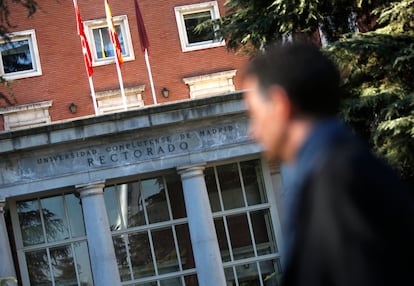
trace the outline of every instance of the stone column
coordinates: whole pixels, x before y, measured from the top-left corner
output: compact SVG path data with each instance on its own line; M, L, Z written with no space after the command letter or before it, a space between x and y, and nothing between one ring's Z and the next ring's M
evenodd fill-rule
M4 209L6 202L0 199L0 277L16 277L14 266L13 257L12 258L11 248L9 240L8 235L6 224L4 216Z
M200 286L226 286L226 281L224 271L217 238L204 177L204 166L193 166L191 167L178 168L178 171L181 176L187 214L190 234L197 271L198 281Z
M104 286L117 286L121 285L120 277L119 273L109 224L103 195L104 182L96 182L77 186L76 187L81 199L88 244L89 253L93 276L95 285Z

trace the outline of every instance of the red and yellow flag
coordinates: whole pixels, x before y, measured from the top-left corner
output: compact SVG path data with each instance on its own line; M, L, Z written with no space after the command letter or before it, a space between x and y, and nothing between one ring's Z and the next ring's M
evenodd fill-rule
M120 66L121 66L123 62L122 51L113 21L112 16L112 14L107 0L105 0L105 7L106 17L110 39L113 45L115 53L116 56Z
M84 31L83 25L76 0L73 0L77 22L77 27L78 35L80 36L83 55L86 69L89 78L90 77L91 77L93 73L92 61L92 57L89 45L85 34Z

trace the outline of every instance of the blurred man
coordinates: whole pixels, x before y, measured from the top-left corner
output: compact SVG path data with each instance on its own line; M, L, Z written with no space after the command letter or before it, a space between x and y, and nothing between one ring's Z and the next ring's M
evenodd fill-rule
M414 201L410 194L401 184L396 174L381 160L372 154L366 145L362 142L336 117L340 103L340 77L336 66L315 47L299 44L290 44L282 46L277 46L254 58L246 68L244 82L246 91L245 100L250 117L250 133L264 148L265 155L268 160L282 162L286 213L283 285L350 285L354 286L385 285L414 285Z

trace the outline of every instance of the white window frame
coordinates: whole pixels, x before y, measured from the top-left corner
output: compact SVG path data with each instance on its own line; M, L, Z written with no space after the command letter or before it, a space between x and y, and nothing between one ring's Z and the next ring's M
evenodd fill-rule
M8 74L4 73L3 61L0 55L0 74L7 80L12 80L38 76L42 75L42 71L40 62L40 58L37 43L36 35L34 29L29 30L21 31L7 34L11 42L23 40L28 40L30 52L32 59L33 68L30 70L21 71L10 73ZM4 43L8 40L4 37L0 42Z
M220 14L217 1L211 1L209 2L180 6L174 8L178 30L182 51L185 52L217 47L226 45L224 40L219 41L213 40L195 43L189 43L187 35L186 30L184 19L184 15L190 14L207 11L210 11L213 20L220 18Z
M77 264L76 254L74 250L74 244L87 243L86 230L86 225L85 228L85 235L73 238L69 228L70 237L66 239L51 242L45 241L41 243L33 245L24 246L23 243L22 233L20 227L17 206L17 200L10 200L9 203L15 242L16 242L17 257L22 281L21 281L23 285L30 285L30 280L26 256L26 252L45 250L48 256L48 262L50 262L50 249L54 248L67 246L71 248L74 264L78 285L81 285L80 277ZM67 194L57 194L50 196L34 197L28 200L36 200L38 204L40 200L56 196L64 196ZM64 211L67 220L69 218L68 213L66 199L64 201ZM40 211L40 215L42 226L43 236L45 234L43 214ZM50 276L53 285L55 285L54 280L53 273L51 270ZM50 264L48 269L52 270ZM93 279L92 272L90 272L92 279ZM90 264L90 257L89 262Z
M97 58L97 52L94 40L93 33L93 29L107 27L107 23L106 18L101 19L84 21L84 26L85 32L91 51L93 60L92 63L93 66L100 66L109 64L113 64L115 61L115 57L113 56L102 59ZM124 40L124 46L127 50L123 52L123 58L124 62L129 61L135 60L134 52L128 20L127 15L122 15L120 16L113 16L114 26L120 26L122 35Z

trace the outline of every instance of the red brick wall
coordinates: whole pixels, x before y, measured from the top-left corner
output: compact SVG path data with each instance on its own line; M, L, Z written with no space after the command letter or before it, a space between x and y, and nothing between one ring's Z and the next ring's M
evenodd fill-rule
M88 81L83 61L80 43L76 28L76 21L72 1L61 1L39 0L41 8L33 17L27 19L27 12L21 8L12 7L12 23L18 26L11 30L20 31L35 28L43 76L15 80L12 85L18 104L22 104L50 100L54 100L50 112L53 121L74 117L69 111L68 106L72 102L78 105L78 111L75 116L82 116L94 114ZM174 7L184 5L206 2L198 0L155 1L150 0L138 0L150 42L150 60L157 99L159 103L169 100L179 100L189 98L189 88L181 79L185 77L233 69L239 70L235 80L236 89L240 89L240 71L247 58L227 51L225 47L220 47L182 53L175 16ZM144 57L140 47L133 0L108 0L113 16L127 15L130 29L135 56L135 60L126 62L122 66L123 83L125 87L146 84L143 98L146 106L153 103L150 85ZM100 91L119 88L119 84L115 64L94 67L93 81L95 86L95 91ZM78 0L78 4L83 21L105 18L104 1ZM166 99L161 96L161 90L164 86L170 90L170 98ZM218 0L221 15L225 14L223 7L225 0ZM0 105L4 106L4 102L0 101ZM0 91L5 92L4 86Z

